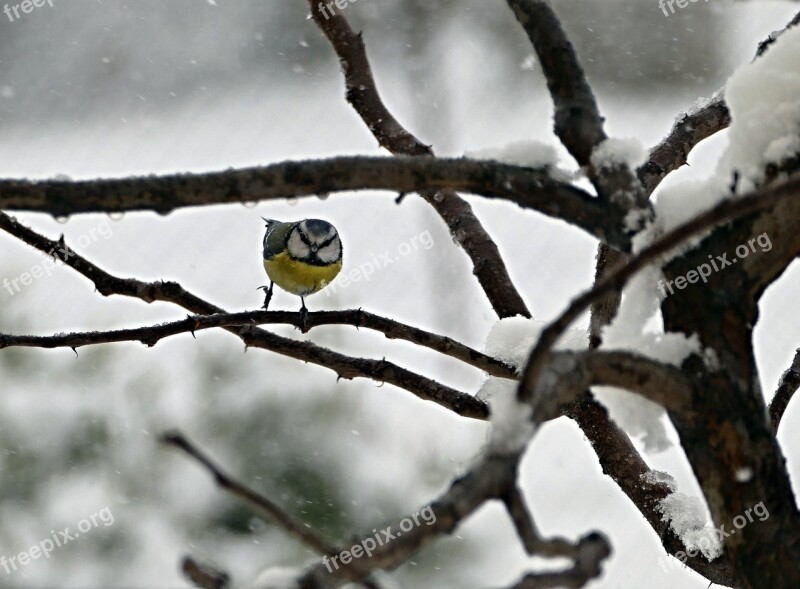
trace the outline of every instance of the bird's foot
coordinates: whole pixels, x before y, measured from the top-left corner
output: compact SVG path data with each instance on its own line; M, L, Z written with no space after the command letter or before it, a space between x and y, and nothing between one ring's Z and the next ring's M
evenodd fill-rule
M300 311L300 318L299 327L302 333L307 333L309 329L308 324L308 311L301 296L302 305Z
M270 286L261 286L256 290L264 290L265 294L265 297L262 309L267 310L273 294L273 289L274 283L270 283Z

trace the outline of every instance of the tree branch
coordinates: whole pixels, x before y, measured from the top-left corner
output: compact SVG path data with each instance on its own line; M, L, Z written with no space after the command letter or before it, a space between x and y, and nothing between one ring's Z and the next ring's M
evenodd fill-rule
M643 207L648 203L637 178L625 163L596 167L592 160L592 154L607 138L597 103L572 45L566 35L549 0L506 0L528 36L539 59L555 108L555 133L577 162L585 168L600 197L608 207L626 212L635 206Z
M581 538L576 544L560 538L546 540L541 537L527 508L521 492L517 486L511 486L503 497L503 501L528 554L552 558L565 557L574 560L573 567L559 572L529 573L513 587L545 588L566 587L579 589L592 579L598 577L602 573L601 564L611 553L610 546L605 538L597 533L591 533Z
M555 108L555 133L580 166L590 166L592 151L607 138L596 101L573 47L563 30L560 22L549 2L542 0L508 0L509 5L531 42L541 64Z
M189 316L181 320L144 327L106 331L92 331L44 336L0 334L0 350L7 347L70 348L116 342L137 341L151 347L164 338L183 333L191 333L212 328L270 324L287 324L310 329L322 325L348 325L363 327L383 333L388 339L400 339L444 354L480 369L493 376L511 379L519 378L516 370L500 361L448 337L439 335L361 310L348 310L311 312L304 323L299 312L277 311L253 311Z
M331 8L332 15L322 14L317 0L309 0L311 14L339 57L346 86L346 99L360 116L381 146L395 155L409 155L434 156L430 146L424 144L399 123L384 104L376 85L361 34L355 34L347 20L337 9ZM503 318L518 315L531 317L527 307L511 280L504 262L496 245L473 212L472 207L453 190L421 191L421 196L432 206L446 223L454 240L461 246L472 261L474 273L499 317Z
M37 181L0 180L0 209L36 211L64 217L76 213L151 210L164 214L181 207L300 197L339 191L378 190L406 192L448 189L508 200L581 227L593 235L626 247L629 238L612 228L619 223L596 199L580 189L552 179L547 171L485 161L404 156L400 157L340 157L320 160L290 161L259 167L200 174L185 174L71 182L55 180Z
M676 121L670 133L650 151L648 159L637 171L638 177L644 187L646 194L650 195L666 176L687 163L689 154L697 144L729 126L731 122L731 116L721 91L705 105L682 115ZM780 31L771 35L759 44L754 60L762 56L771 45L785 32L800 23L800 12Z
M223 328L236 335L249 346L261 348L328 368L336 372L340 378L352 379L358 377L389 383L409 391L424 400L430 400L465 417L484 419L488 416L488 409L484 403L471 396L419 375L385 360L354 358L326 349L309 342L294 341L251 326L241 328L232 326ZM134 279L125 279L114 276L101 269L65 246L63 239L58 242L48 239L29 229L4 213L0 212L0 228L42 252L49 253L92 281L102 296L121 295L140 299L146 302L164 301L176 304L196 314L209 315L225 313L223 309L205 301L173 282L144 282Z
M544 539L540 534L526 505L521 491L518 486L512 484L502 498L506 509L513 522L519 537L528 555L536 555L549 558L563 557L573 559L579 558L581 547L562 538Z
M595 532L581 538L575 548L577 553L574 565L570 568L557 572L528 573L510 589L579 589L583 587L590 581L602 575L601 563L611 555L611 549L604 537Z
M603 473L612 478L643 516L659 539L668 554L675 554L686 549L683 542L672 530L668 521L664 521L659 503L673 491L669 486L652 476L652 471L636 449L630 439L611 419L606 408L592 397L588 391L575 402L566 406L564 414L577 422L598 457ZM686 558L685 564L714 583L727 586L733 586L733 574L731 564L727 559L720 559L710 562L700 554Z
M697 144L729 126L731 122L730 112L722 96L718 95L709 101L705 106L682 115L676 122L668 135L650 151L647 161L638 168L637 173L647 195L651 194L664 178L687 163L689 154Z
M631 259L623 266L615 270L599 281L594 287L575 298L561 315L543 330L523 372L518 390L518 394L521 401L527 400L532 393L536 382L544 367L553 344L568 326L597 299L608 292L620 290L636 273L681 244L690 237L708 230L713 227L777 205L781 201L796 196L800 188L800 174L795 174L785 181L761 189L748 196L730 201L726 201L688 221L662 236Z
M690 382L678 368L633 353L621 351L591 350L586 352L553 352L537 384L540 390L532 394L530 401L533 407L533 420L537 423L548 421L563 414L564 406L573 402L591 386L609 386L624 389L637 394L676 413L691 412L693 388Z
M161 442L182 451L197 462L211 474L218 486L233 496L241 500L255 511L276 523L290 535L319 554L325 556L336 555L340 549L320 536L307 525L297 520L272 501L224 473L214 462L179 432L167 432L161 436ZM334 574L340 578L359 581L370 572L364 571L359 561L355 560L337 569ZM207 575L193 575L192 579L207 580ZM371 583L364 583L368 587L376 587ZM227 575L223 578L226 585L228 580ZM192 567L192 572L197 572L196 567ZM184 570L187 561L184 559Z
M800 349L799 347L789 369L784 372L781 378L776 392L769 405L769 414L773 432L777 434L781 420L786 409L793 396L800 387Z
M775 34L770 34L767 39L766 39L759 44L756 55L756 58L762 56L777 39L784 33L792 27L800 25L800 13L799 11L786 26L785 28Z
M274 521L292 536L318 553L331 555L337 553L339 549L319 536L303 523L298 521L272 501L245 486L222 471L212 460L196 447L179 432L167 432L161 436L160 441L181 451L196 461L212 475L217 485L234 496L242 500L256 511Z

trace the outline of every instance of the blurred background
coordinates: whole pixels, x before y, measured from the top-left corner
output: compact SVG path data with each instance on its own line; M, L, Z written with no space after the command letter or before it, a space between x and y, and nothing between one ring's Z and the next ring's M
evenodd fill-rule
M230 334L210 331L170 338L155 345L117 344L77 350L0 350L0 555L12 556L107 506L115 520L10 574L0 569L0 587L185 588L178 562L187 553L226 569L242 587L266 567L305 564L317 557L217 489L194 463L157 445L158 433L177 427L236 475L336 542L427 506L481 452L487 425L458 418L389 385L337 380L333 372L244 346ZM338 63L302 0L54 1L12 21L0 13L0 176L11 178L87 178L217 170L299 158L380 153L375 141L345 101ZM19 214L21 221L54 239L63 233L68 244L112 274L146 280L168 279L231 311L260 306L262 215L287 220L318 216L334 222L343 237L346 272L384 253L398 253L427 230L434 246L413 248L365 281L308 298L310 310L362 307L482 347L496 318L472 276L469 262L430 207L414 196L397 206L390 194L366 192L295 201L195 208L169 214L84 215L56 220L41 214ZM556 146L566 169L572 165L552 134L552 109L541 71L524 34L503 1L351 0L344 13L363 34L384 100L400 121L444 156L532 139ZM583 62L612 135L635 138L649 148L669 130L675 117L715 92L736 69L750 61L760 40L789 21L798 8L792 2L697 2L666 18L656 0L554 1ZM706 588L707 582L680 566L660 566L661 546L630 503L602 473L579 429L564 419L548 424L528 451L523 470L526 495L542 532L574 538L596 528L608 533L616 552L592 588ZM581 232L511 205L468 197L504 255L512 276L537 320L551 320L573 295L592 284L596 243ZM16 293L0 288L0 333L38 334L147 325L186 316L177 306L100 296L89 282L61 265ZM406 587L481 587L508 584L539 559L527 560L502 509L491 504L392 574ZM274 331L356 355L388 359L466 391L475 392L485 379L480 372L380 335L343 327L316 328L308 335L277 326ZM800 285L797 263L766 293L756 342L763 389L770 395L797 348L800 316L787 313ZM45 256L0 233L0 277L10 280L42 263ZM708 176L727 141L724 132L701 145L668 185ZM700 493L680 450L646 456L652 466L674 473L685 493ZM799 430L786 425L780 438L796 476ZM295 310L297 298L277 291L273 308ZM800 419L795 404L784 419Z

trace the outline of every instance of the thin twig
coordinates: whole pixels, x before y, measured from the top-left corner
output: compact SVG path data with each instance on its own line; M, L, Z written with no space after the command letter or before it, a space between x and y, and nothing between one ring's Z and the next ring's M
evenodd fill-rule
M503 502L528 555L552 558L563 557L574 559L579 555L578 546L562 538L544 539L540 534L527 507L521 491L518 486L512 485L503 497Z
M689 154L697 144L729 126L731 122L730 112L722 96L716 96L704 106L682 115L676 122L668 135L650 151L647 161L638 168L637 174L648 195L652 193L664 178L672 172L687 164Z
M271 500L228 475L207 456L179 432L166 432L160 437L161 442L182 451L197 462L210 473L219 487L241 500L255 511L275 522L290 535L322 556L332 556L339 553L340 548L328 542L314 531L311 527L296 519ZM215 580L223 582L219 589L224 589L229 579L226 575L206 567L199 567L189 559L184 559L184 571L196 582L211 582ZM370 573L361 561L353 560L350 564L343 564L330 573L334 576L358 582ZM363 581L362 585L368 589L378 589L378 584L371 581ZM217 589L215 585L209 585L210 589Z
M321 555L332 555L337 553L339 549L325 540L314 532L305 524L297 520L272 501L249 488L226 474L207 456L188 440L179 432L166 432L161 437L161 441L166 444L179 449L202 465L214 478L216 484L234 496L242 500L256 511L264 515L269 519L274 521L295 538Z
M781 420L793 396L800 387L800 349L799 347L789 369L784 372L781 378L775 394L769 405L769 413L773 431L776 435L777 434Z
M252 311L206 315L191 315L182 320L143 327L105 331L92 331L44 336L0 334L0 349L8 347L71 348L108 343L137 341L151 347L164 338L184 333L191 333L212 328L270 324L285 324L309 328L324 325L349 325L366 328L380 332L390 339L400 339L434 350L485 371L490 375L510 379L519 378L516 370L503 362L448 337L436 334L358 309L348 310L310 312L304 323L300 312L276 311Z

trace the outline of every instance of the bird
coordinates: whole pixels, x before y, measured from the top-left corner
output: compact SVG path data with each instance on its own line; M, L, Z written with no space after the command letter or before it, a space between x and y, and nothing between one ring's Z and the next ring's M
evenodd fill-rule
M291 222L283 222L262 217L266 224L266 230L263 241L263 262L270 284L259 288L265 291L264 310L268 309L275 283L283 290L301 297L301 330L305 331L308 311L305 305L304 297L321 290L338 275L342 267L343 250L339 235L335 227L329 222L318 219L307 219Z

